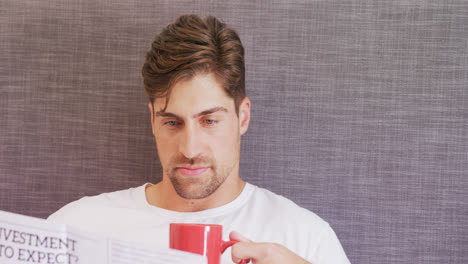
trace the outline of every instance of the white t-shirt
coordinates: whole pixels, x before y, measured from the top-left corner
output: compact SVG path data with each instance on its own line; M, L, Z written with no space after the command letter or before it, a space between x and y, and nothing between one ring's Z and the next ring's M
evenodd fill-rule
M265 189L247 183L242 192L236 199L229 203L219 207L197 212L178 212L166 210L149 204L146 199L145 188L147 184L134 188L82 198L66 205L48 218L49 221L66 224L90 231L129 241L133 241L157 248L169 248L169 223L195 223L218 224L223 225L223 240L229 240L229 233L235 230L255 242L269 242L281 244L313 264L345 264L349 262L337 237L329 225L315 214L297 205L284 197L273 193ZM225 264L232 263L230 248L222 256L221 263Z

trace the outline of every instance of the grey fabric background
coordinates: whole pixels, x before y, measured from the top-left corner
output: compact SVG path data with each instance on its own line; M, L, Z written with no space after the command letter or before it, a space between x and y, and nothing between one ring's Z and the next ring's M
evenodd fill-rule
M140 76L145 53L157 33L182 13L214 14L237 30L246 48L247 92L252 101L252 124L242 143L241 175L245 180L283 195L318 214L330 223L338 235L352 263L468 263L468 2L460 0L446 1L395 1L379 0L357 1L212 1L98 0L64 1L2 0L0 8L0 209L43 218L67 203L81 197L136 186L148 181L157 182L161 175L150 127L150 118Z

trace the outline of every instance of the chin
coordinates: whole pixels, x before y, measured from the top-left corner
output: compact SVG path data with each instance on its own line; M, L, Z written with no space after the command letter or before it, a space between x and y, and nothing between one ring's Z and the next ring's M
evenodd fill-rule
M200 199L207 198L218 190L222 183L216 180L213 180L209 182L200 182L201 179L186 179L186 178L182 180L176 179L171 178L172 183L174 188L179 196L185 199Z

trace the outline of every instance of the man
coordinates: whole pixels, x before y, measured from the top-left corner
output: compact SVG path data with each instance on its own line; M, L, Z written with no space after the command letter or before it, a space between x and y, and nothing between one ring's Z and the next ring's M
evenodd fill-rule
M49 220L72 225L98 232L103 232L126 240L142 242L154 247L168 247L168 231L170 222L184 222L222 224L232 240L241 241L232 247L231 255L224 254L222 263L237 263L242 259L251 259L253 263L290 263L337 264L349 262L335 234L328 224L313 213L302 208L283 197L247 183L239 177L239 165L241 136L247 131L250 120L250 100L245 96L244 79L244 51L240 39L234 31L213 17L201 18L195 15L180 16L175 23L167 26L157 37L148 53L142 71L145 90L150 99L149 108L153 133L163 171L162 181L156 184L146 184L136 188L84 198L69 204L50 216Z

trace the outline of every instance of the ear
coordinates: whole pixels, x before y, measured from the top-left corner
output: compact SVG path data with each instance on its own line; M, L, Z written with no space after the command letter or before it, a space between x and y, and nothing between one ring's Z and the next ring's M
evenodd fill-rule
M154 122L155 122L154 117L154 107L152 103L151 102L148 104L149 110L150 108L151 118L151 122L152 132L155 137Z
M241 102L239 106L239 122L240 134L242 135L247 132L249 125L250 119L250 115L251 103L249 98L247 97L245 97Z

